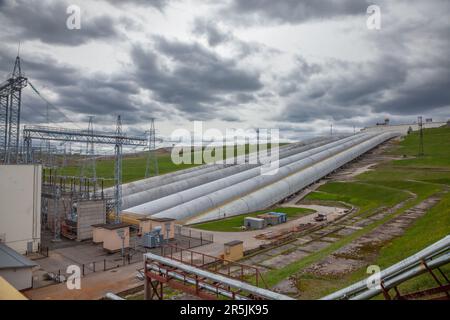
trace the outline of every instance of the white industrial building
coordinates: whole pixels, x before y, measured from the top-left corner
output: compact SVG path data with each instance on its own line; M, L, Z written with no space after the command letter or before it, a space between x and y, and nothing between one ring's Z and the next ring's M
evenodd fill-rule
M5 244L21 254L37 251L41 236L41 184L42 170L41 165L0 165L0 242Z

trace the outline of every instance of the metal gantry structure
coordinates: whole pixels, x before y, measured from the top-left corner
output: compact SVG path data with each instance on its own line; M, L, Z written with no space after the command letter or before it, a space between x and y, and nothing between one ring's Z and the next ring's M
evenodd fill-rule
M96 166L95 145L93 141L92 135L94 134L93 116L89 116L89 120L87 132L91 135L91 141L86 144L86 157L83 161L82 159L82 164L80 170L80 175L81 177L85 177L87 176L92 177L94 181L95 181L97 177L96 174Z
M59 141L81 143L87 143L109 145L114 145L115 149L115 171L114 169L115 190L114 194L115 202L116 220L119 220L121 209L122 160L122 156L123 146L144 147L148 147L148 141L146 137L128 136L122 132L121 119L119 115L117 122L116 131L113 133L107 133L83 130L40 126L25 126L24 131L25 155L32 155L32 140ZM27 156L27 161L31 162L32 156Z
M15 62L13 71L11 77L4 82L0 84L0 160L6 164L15 163L19 162L19 149L20 127L20 118L22 93L22 89L26 87L28 83L28 79L22 74L19 55L17 56Z
M153 118L152 117L151 121L149 133L149 147L146 166L146 170L145 177L147 178L151 176L152 174L152 170L154 175L158 175L159 173L158 162L156 154L156 138L155 119Z
M115 209L116 215L115 220L116 224L120 222L120 216L122 201L122 148L121 137L123 136L122 131L122 127L121 116L119 115L117 119L116 128L115 157L114 175L115 183L114 187Z

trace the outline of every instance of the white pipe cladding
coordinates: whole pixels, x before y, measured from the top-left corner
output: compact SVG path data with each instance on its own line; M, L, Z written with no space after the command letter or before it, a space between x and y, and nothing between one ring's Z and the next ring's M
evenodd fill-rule
M132 196L136 199L134 195L140 192L145 192L155 188L159 188L165 185L188 179L219 170L222 170L231 166L223 163L223 161L219 161L214 164L207 164L155 177L140 180L122 185L122 208L125 209L144 203L151 200L143 200L139 203L135 202L131 202L128 206L127 204L126 196ZM326 137L319 137L306 140L303 142L296 143L281 147L279 149L284 152L292 152L292 150L310 144L335 140L337 139ZM104 190L105 196L114 196L114 188L109 188ZM256 155L244 155L236 158L236 162L247 157L254 158ZM183 189L179 189L171 192L177 192Z
M210 182L199 184L200 178L203 182L206 177L201 177L193 178L192 181L185 181L186 186L191 185L192 187L176 193L175 189L182 190L179 186L171 186L172 190L167 196L151 201L142 204L125 210L131 213L148 215L152 215L177 206L187 204L189 202L217 191L239 183L259 176L261 172L261 166L251 168L247 167L245 171L241 170L234 170L235 172L228 170L231 174L222 173L222 170L216 174L211 173L207 176L221 176L221 179L210 179ZM280 159L280 167L284 167L307 157L335 146L342 146L345 142L357 139L364 139L364 135L353 136L330 143L324 145L324 143L316 143L289 151L289 154L294 153L294 155ZM197 207L198 203L193 206ZM181 182L176 184L183 184Z
M156 215L154 217L173 217L180 220L185 220L189 223L194 223L262 210L278 202L301 189L316 181L364 153L395 135L395 133L388 133L373 137L350 148L342 150L342 148L333 148L320 154L316 154L310 158L301 161L310 164L297 172L291 172L291 174L273 183L256 184L251 192L245 193L240 184L233 186L222 191L228 191L228 198L217 197L221 191L209 195L200 203L200 198L190 203L191 207L179 206ZM256 179L261 183L262 178L274 176L261 176ZM328 156L324 158L324 153L328 153ZM193 203L197 206L192 207ZM335 151L341 149L341 151Z
M247 163L244 164L230 165L223 167L218 167L212 172L203 170L194 174L184 175L179 175L184 178L170 183L162 183L158 185L139 192L132 193L122 197L122 206L123 210L129 209L137 213L150 213L149 210L143 208L159 208L157 204L150 204L151 201L155 200L161 203L169 203L163 208L155 212L160 211L178 204L168 199L163 198L169 196L177 199L182 202L187 201L181 197L180 192L217 180L234 175L241 172L252 169L258 165L249 163L256 159L256 155L250 155L247 159ZM321 141L313 143L309 145L298 145L294 147L280 149L280 157L283 158L317 146L321 146L325 144L329 141L333 141L333 139L326 138Z
M185 179L189 177L208 172L214 171L221 168L226 166L222 164L207 164L199 166L174 172L154 177L144 179L122 185L122 195L125 196L148 189L160 186L166 184ZM105 195L110 196L114 196L114 188L109 188L104 190Z

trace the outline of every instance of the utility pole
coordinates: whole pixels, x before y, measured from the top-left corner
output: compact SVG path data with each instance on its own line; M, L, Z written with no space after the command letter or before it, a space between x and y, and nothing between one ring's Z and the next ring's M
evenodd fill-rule
M116 215L115 222L120 224L120 218L122 199L122 143L123 136L122 131L122 127L121 116L119 115L117 119L116 130L115 156L115 185L114 189L115 201L115 207Z
M419 157L424 156L424 149L423 132L423 123L422 116L420 116L418 117L419 135L419 154L417 155L421 156Z
M4 82L0 84L0 157L3 156L3 160L6 164L19 162L19 141L20 131L21 105L22 89L26 87L28 83L28 79L23 76L21 69L20 58L18 53L15 62L13 71L11 77Z
M87 131L89 135L89 140L86 145L86 156L81 167L81 177L92 177L92 180L95 186L96 184L96 161L95 157L94 136L94 126L93 121L94 117L89 115L89 120L88 127Z
M333 124L330 124L330 135L333 136Z

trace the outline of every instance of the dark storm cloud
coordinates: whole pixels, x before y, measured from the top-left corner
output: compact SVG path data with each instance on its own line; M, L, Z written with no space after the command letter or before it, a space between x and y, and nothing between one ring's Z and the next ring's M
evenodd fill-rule
M144 101L139 97L140 87L134 82L132 74L128 78L126 73L118 75L107 75L95 73L86 73L79 69L69 65L63 64L48 56L34 55L31 61L26 58L22 58L22 69L33 85L44 95L49 90L53 93L52 98L46 97L58 110L50 107L50 117L52 122L68 121L59 110L66 114L68 110L74 114L76 118L70 120L75 121L87 118L81 115L96 115L96 123L102 123L109 124L114 123L114 118L120 113L124 119L137 123L148 121L151 116L158 117L165 111L159 104ZM24 91L24 120L37 123L42 122L42 118L46 111L46 103L33 92L29 85ZM0 48L0 71L5 75L11 71L14 61L14 52L5 48Z
M445 73L433 75L435 76L424 83L419 83L415 85L406 86L393 93L393 97L374 105L374 111L381 112L388 112L392 114L404 115L413 114L419 114L425 110L430 111L443 108L447 108L448 115L450 118L450 68L448 68Z
M279 79L278 93L287 99L279 117L280 121L307 122L321 119L343 124L347 121L366 124L370 116L372 125L377 121L382 121L384 117L403 116L405 122L419 115L444 114L447 109L447 118L450 114L450 79L449 36L450 24L447 18L449 7L443 1L429 2L429 8L411 4L411 18L406 12L401 19L384 7L384 29L376 33L366 32L366 39L376 49L373 59L361 62L333 60L322 60L313 72L307 72L308 68L301 68L302 63L297 63L288 75Z
M232 0L231 4L224 9L224 13L231 19L243 23L261 23L269 21L276 23L301 23L313 20L335 18L333 17L360 14L365 14L369 2L362 0L280 0L276 1L270 0Z
M115 27L118 21L116 21L107 15L89 16L83 11L83 7L81 7L81 30L69 30L66 26L66 21L69 16L66 12L67 8L70 4L60 1L41 1L34 0L30 1L20 0L4 2L0 15L0 19L2 22L2 37L11 41L39 40L45 43L63 45L81 45L91 40L108 39L118 36L118 32Z
M337 121L357 117L362 117L372 114L412 115L429 113L446 107L450 116L450 68L443 68L438 71L431 71L427 77L421 81L412 82L411 77L423 77L427 70L420 68L414 68L404 61L388 56L382 56L377 61L370 63L342 63L327 75L323 74L316 79L310 79L305 83L301 78L279 118L282 120L296 122L312 121L316 119L325 119Z
M176 41L170 41L161 37L154 37L154 48L144 48L138 45L133 48L131 56L136 67L136 75L142 86L151 90L159 102L173 104L189 118L210 119L218 116L217 111L226 106L224 95L232 95L257 91L263 86L259 79L259 74L237 66L235 61L221 57L197 43L187 43Z

